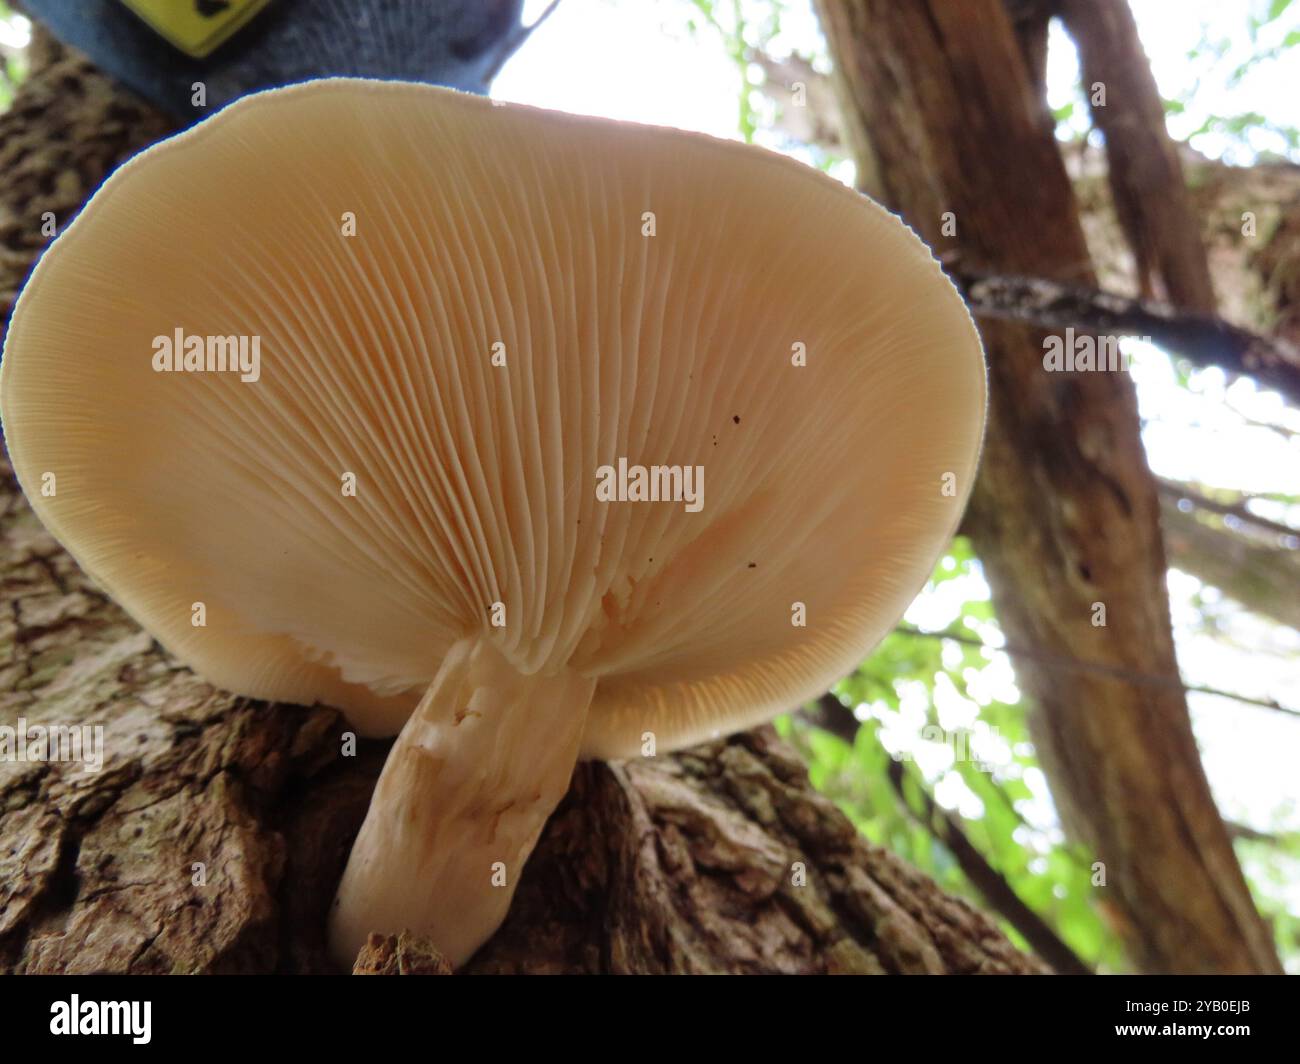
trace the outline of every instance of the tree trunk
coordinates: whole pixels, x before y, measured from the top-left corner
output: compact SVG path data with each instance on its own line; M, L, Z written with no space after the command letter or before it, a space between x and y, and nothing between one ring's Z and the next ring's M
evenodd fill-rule
M325 914L387 750L387 743L362 743L356 757L341 757L345 724L333 710L260 704L215 690L172 659L97 589L35 520L5 464L0 476L0 724L103 726L103 771L44 761L0 762L0 970L23 972L317 972L330 970L324 942ZM845 816L812 789L801 762L768 728L677 754L634 763L583 765L527 865L507 923L467 967L476 972L771 972L1018 973L1044 970L1040 962L1017 951L990 920L858 835ZM42 36L35 47L35 70L0 125L0 163L7 177L0 201L0 288L8 305L42 245L41 214L50 209L62 226L117 161L165 133L167 121ZM402 938L363 951L362 970L440 971L426 947Z
M1176 680L1156 491L1143 457L1132 382L1125 374L1044 372L1044 333L1005 321L981 325L990 367L990 424L967 527L993 588L995 605L1010 643L1051 654ZM1094 285L1092 268L1069 178L1026 65L1014 26L1001 0L818 0L854 145L866 142L888 202L932 245L962 268ZM1207 784L1180 687L1128 684L1100 673L1075 675L1066 687L1058 674L1023 660L1017 674L1035 704L1032 719L1039 753L1064 822L1105 864L1104 888L1136 964L1145 971L1220 972L1280 971L1267 928L1257 914Z

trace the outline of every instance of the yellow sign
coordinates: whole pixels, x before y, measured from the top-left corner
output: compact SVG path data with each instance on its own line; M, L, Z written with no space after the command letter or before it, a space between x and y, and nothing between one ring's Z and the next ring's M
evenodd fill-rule
M181 52L194 58L204 58L233 35L263 9L271 0L120 0L123 4Z

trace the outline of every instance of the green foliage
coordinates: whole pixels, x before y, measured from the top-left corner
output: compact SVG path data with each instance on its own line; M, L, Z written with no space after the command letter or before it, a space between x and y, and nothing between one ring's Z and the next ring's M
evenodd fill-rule
M1233 103L1236 91L1258 74L1276 73L1279 64L1298 62L1292 51L1300 42L1300 7L1289 0L1260 0L1240 7L1242 33L1213 35L1203 29L1200 40L1187 54L1187 75L1177 93L1164 101L1167 116L1190 118L1189 125L1173 130L1175 136L1202 150L1226 144L1230 154L1241 156L1244 162L1267 153L1296 157L1300 152L1300 130L1290 124L1273 122L1254 109L1238 109Z
M824 45L819 36L814 55L808 56L808 42L787 38L788 14L797 7L810 14L806 4L791 0L682 0L686 13L680 23L690 35L708 34L720 42L738 75L737 130L746 143L753 143L760 134L769 133L768 146L776 146L770 136L782 106L761 90L768 76L755 58L781 59L797 52L801 57L819 60L818 69L829 69ZM780 143L782 149L791 150L819 168L828 171L845 160L830 156L817 145Z
M986 905L951 853L926 822L927 795L957 819L965 836L1028 906L1044 918L1086 964L1112 970L1123 965L1119 943L1096 907L1105 890L1091 886L1091 855L1063 842L1038 771L1022 705L1017 698L991 698L988 672L1007 672L1001 653L903 626L891 633L868 660L834 689L837 695L862 721L852 746L800 718L788 718L781 727L808 758L813 784L833 798L867 837L926 871L946 889L969 896L976 905ZM948 584L963 591L955 620L946 630L963 639L996 640L996 626L969 542L960 537L936 568L923 597ZM889 779L892 760L904 759L903 799ZM953 710L965 706L971 719L968 732L954 723ZM1009 925L1007 932L1023 946L1027 945ZM980 742L988 727L990 743Z
M781 4L771 3L764 27L754 27L747 21L741 0L732 0L726 13L719 10L723 5L715 0L689 0L704 23L719 35L739 74L737 126L745 142L752 143L758 125L750 80L749 36L764 34L763 40L779 31ZM698 32L699 22L689 17L686 24L690 33Z
M25 50L0 43L0 113L7 110L18 87L27 75L27 63ZM0 42L10 36L18 36L12 30L16 27L18 17L8 5L0 0ZM12 32L6 34L6 29Z
M1288 152L1300 152L1300 129L1271 122L1261 113L1249 111L1228 116L1212 115L1206 117L1199 127L1189 133L1187 139L1192 142L1208 133L1215 132L1223 134L1243 144L1248 143L1252 132L1257 131L1272 134L1284 143Z
M957 640L1001 641L970 542L960 536L937 566L920 599L935 597L946 584L962 593L952 621L939 632L925 632L905 623L888 635L871 657L833 689L844 705L852 708L861 723L851 745L800 716L784 718L780 730L807 758L813 784L837 802L864 835L926 872L948 891L965 895L987 912L989 908L925 814L931 801L946 809L967 839L1028 907L1044 919L1084 963L1102 972L1126 968L1120 940L1105 917L1107 887L1093 884L1093 855L1064 840L1037 764L1024 705L1015 693L991 698L988 673L1008 669L1001 652ZM1300 921L1285 905L1287 890L1300 876L1300 832L1238 843L1239 853L1261 910L1272 923L1284 958L1300 956ZM961 726L953 724L953 708L966 705L977 719L968 726L977 738L984 725L992 729L1000 751L961 737ZM903 758L903 797L890 780L891 763ZM1006 922L1003 928L1022 949L1029 944ZM1294 811L1279 810L1278 823L1294 823Z
M1300 955L1300 918L1283 900L1300 879L1300 832L1283 832L1271 838L1239 840L1235 846L1260 911L1273 928L1274 936L1284 960ZM1295 822L1294 810L1284 809L1278 812L1278 821Z

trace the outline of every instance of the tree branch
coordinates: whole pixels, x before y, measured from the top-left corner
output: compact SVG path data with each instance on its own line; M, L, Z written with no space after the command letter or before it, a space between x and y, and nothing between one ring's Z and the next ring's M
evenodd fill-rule
M1300 584L1300 551L1271 544L1257 536L1244 534L1217 520L1207 520L1196 512L1186 512L1177 506L1176 497L1162 494L1162 523L1171 565L1218 589L1249 611L1289 627L1300 629L1300 600L1294 590Z
M1060 14L1079 51L1081 71L1094 125L1104 134L1108 164L1108 177L1116 212L1136 261L1141 293L1147 296L1157 295L1205 314L1214 313L1216 306L1206 254L1174 144L1167 132L1163 102L1142 45L1128 0L1061 0Z
M1270 699L1258 699L1202 685L1187 684L1175 676L1164 676L1102 663L1086 661L1063 655L1049 654L1014 645L995 646L973 637L947 631L928 632L906 625L898 625L895 631L916 637L934 639L948 639L958 643L986 650L1005 653L1012 657L1032 662L1050 669L1068 672L1097 674L1135 685L1162 688L1175 688L1192 693L1206 694L1299 717L1300 709L1290 708Z
M1269 532L1296 541L1295 545L1300 546L1300 529L1261 516L1249 510L1244 501L1229 503L1218 502L1183 483L1157 477L1157 488L1162 495L1175 501L1186 499L1199 509L1225 516L1231 516L1262 531Z
M560 0L552 0L549 4L531 24L520 27L506 38L492 64L485 75L484 80L489 85L496 77L508 59L516 53L535 31L540 28L559 6Z
M1290 402L1300 407L1300 352L1283 340L1262 336L1213 316L1187 311L1153 300L1139 299L1043 278L994 274L949 266L948 273L978 317L1028 322L1049 329L1072 327L1114 335L1141 337L1202 367L1214 366L1253 377L1263 385L1277 390Z

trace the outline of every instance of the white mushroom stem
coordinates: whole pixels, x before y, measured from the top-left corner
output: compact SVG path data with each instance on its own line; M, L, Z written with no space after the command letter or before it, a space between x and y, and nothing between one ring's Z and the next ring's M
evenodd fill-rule
M568 789L596 682L570 671L527 676L517 672L490 640L476 636L456 642L390 751L334 902L330 925L331 950L339 963L350 968L370 932L395 933L408 929L427 937L456 966L466 961L503 921L525 864L549 815Z

